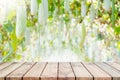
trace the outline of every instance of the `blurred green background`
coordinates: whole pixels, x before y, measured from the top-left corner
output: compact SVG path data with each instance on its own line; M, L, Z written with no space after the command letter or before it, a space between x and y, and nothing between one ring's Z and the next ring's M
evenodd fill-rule
M1 62L22 61L55 61L53 62L60 61L65 61L63 62L72 61L84 61L88 62L95 61L116 61L120 60L120 0L0 0L0 55L0 60ZM24 6L22 10L17 8L21 6ZM41 9L41 5L43 6Z

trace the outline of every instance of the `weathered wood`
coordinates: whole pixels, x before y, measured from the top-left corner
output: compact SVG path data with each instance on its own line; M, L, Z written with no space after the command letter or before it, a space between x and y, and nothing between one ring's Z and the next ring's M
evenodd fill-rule
M112 62L107 62L105 63L111 66L120 71L120 64L119 64Z
M40 76L42 73L42 72L44 69L47 63L43 62L41 63L37 63L24 75L23 80L39 80Z
M68 63L59 63L59 67L58 72L59 70L58 75L58 80L75 80L75 76L73 72L70 64Z
M115 62L119 64L120 64L120 62Z
M6 80L21 80L24 74L29 70L30 70L35 63L26 63L24 64L20 67L11 73L6 77Z
M120 80L120 72L114 68L104 63L94 63L98 66L110 75L112 76L113 80Z
M92 76L81 63L77 62L72 62L71 64L76 77L76 80L93 80L93 77Z
M28 63L20 63L14 62L12 63L1 63L0 66L0 80L120 80L120 64L117 62L109 62L101 63L103 62L89 63L72 62L71 63L65 62L58 63L56 62L51 62L45 63L47 62L35 63L32 62Z
M83 64L90 73L94 76L94 80L111 80L111 77L105 72L98 67L93 63L83 63Z
M12 63L9 67L3 68L5 69L0 70L0 80L5 80L5 77L13 71L22 65L24 63L19 63L16 62Z
M0 64L0 70L5 68L12 64L13 63L7 63L9 62Z
M43 72L41 76L41 80L57 80L57 73L58 67L58 63L54 63L50 62L52 63L48 63Z

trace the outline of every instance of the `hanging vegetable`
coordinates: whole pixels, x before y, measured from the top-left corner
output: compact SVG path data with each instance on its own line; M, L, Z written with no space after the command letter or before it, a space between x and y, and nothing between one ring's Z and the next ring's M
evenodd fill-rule
M65 10L69 12L70 11L69 0L65 0L64 2L64 6Z
M93 22L95 18L95 11L93 3L92 2L90 9L90 22Z
M48 0L42 0L42 2L44 13L45 20L47 20L48 16Z
M82 26L81 35L82 33L81 37L80 46L80 48L83 48L84 43L86 35L86 27L83 21Z
M48 0L42 0L42 4L39 5L38 18L38 20L39 24L44 25L46 24L48 16Z
M104 0L104 9L107 11L109 11L111 6L111 0Z
M38 16L38 20L39 24L44 25L45 25L45 21L43 9L42 3L39 7Z
M85 1L86 0L82 1L81 6L81 16L84 17L86 16L86 5Z
M28 45L29 45L30 41L30 36L31 38L30 33L30 28L28 26L25 31L25 44Z
M37 0L31 0L31 13L32 15L36 15L38 10Z
M26 6L25 8L22 4L21 6L19 6L17 10L16 21L16 34L17 38L24 36L24 34L26 26Z

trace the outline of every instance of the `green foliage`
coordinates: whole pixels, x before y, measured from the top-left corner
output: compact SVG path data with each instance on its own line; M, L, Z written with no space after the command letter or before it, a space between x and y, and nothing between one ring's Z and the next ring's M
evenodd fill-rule
M115 34L118 35L120 34L120 26L116 27L114 29Z
M2 26L3 30L4 30L9 33L11 33L13 31L13 27L10 21L6 21L8 22L4 23L3 28Z
M10 13L7 18L7 19L2 26L2 29L0 26L0 52L1 52L3 57L2 61L12 61L14 59L21 59L21 55L16 53L19 48L22 48L22 50L25 50L25 42L24 44L25 38L23 38L17 39L15 32L15 12L10 12ZM115 0L111 0L112 2L112 8L111 12L104 12L103 8L100 5L100 9L98 11L98 19L101 18L102 18L101 23L103 23L103 24L107 22L111 19L110 25L109 23L108 26L112 27L113 30L114 28L115 38L119 36L117 35L120 35L120 22L116 20L119 20L120 16L119 16L120 14L118 10L119 10L119 7ZM57 13L57 17L61 15L63 16L63 19L66 24L68 24L69 21L70 23L71 18L71 14L70 16L69 12L65 11L64 6L64 1L66 0L48 0L49 6L49 20L52 21L53 19L55 9L58 9ZM73 17L81 19L80 15L81 9L81 0L72 0L74 1L70 3L70 10L72 14ZM26 22L27 27L32 27L36 27L36 23L38 22L38 15L33 16L30 12L30 5L28 5L27 8L27 24ZM75 48L72 50L76 53L81 52L82 47L83 49L84 40L85 42L86 32L86 26L83 25L82 28L82 38L81 42L77 43L79 44L79 47L73 46L71 42L71 45ZM101 40L104 39L104 36L99 32L97 39ZM85 61L93 61L86 56L86 55L82 55L85 56ZM86 2L87 7L89 8L92 3L88 2ZM65 48L67 44L65 41L62 41L62 44ZM49 41L50 46L53 46L54 44L54 42L53 41ZM38 8L41 3L42 0L37 0L38 4ZM120 42L116 43L118 44L118 49L120 49ZM89 13L89 9L87 9L87 14ZM67 29L71 28L68 25ZM57 30L54 30L55 33L57 33ZM99 0L102 2L103 2L103 0ZM45 46L43 45L42 47L44 48ZM82 18L81 22L83 20ZM32 28L34 29L36 28Z
M120 42L118 42L117 45L120 50Z
M0 45L2 42L2 34L0 32Z
M18 55L17 53L16 55L17 48L18 50L19 42L23 40L21 39L22 40L17 39L15 32L15 27L14 23L13 23L10 21L6 21L3 25L0 31L1 32L0 35L0 39L1 45L0 43L1 47L0 45L0 50L2 54L3 58L1 61L11 61L16 58L20 59L19 58L21 57L14 57Z
M38 6L41 2L41 0L37 0Z
M112 17L111 15L112 21L111 19L112 23L112 27L115 27L115 2L116 1L112 0Z

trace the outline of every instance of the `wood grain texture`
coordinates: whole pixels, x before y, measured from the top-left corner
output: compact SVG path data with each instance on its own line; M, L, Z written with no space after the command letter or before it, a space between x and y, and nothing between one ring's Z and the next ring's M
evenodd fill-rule
M12 64L13 63L9 63L8 62L0 64L0 70L5 68Z
M119 64L120 64L120 62L115 62Z
M23 80L39 80L40 78L40 74L41 76L42 72L44 69L47 63L45 62L40 62L42 63L37 63L24 75Z
M111 78L108 74L98 67L93 63L83 63L83 64L90 73L94 76L94 80L111 80Z
M13 71L22 65L24 63L19 63L16 62L12 63L9 67L3 68L5 69L0 70L0 80L5 80L5 77Z
M105 63L111 66L120 71L120 64L118 64L114 62L107 62Z
M99 63L94 63L106 72L112 76L113 80L120 80L120 72L114 68L104 63L97 62Z
M75 80L75 76L71 67L70 63L64 62L66 63L59 63L59 67L58 72L59 70L58 75L58 80Z
M28 62L22 63L15 62L11 63L1 63L0 66L0 80L120 80L120 64L117 62L104 62L106 63L101 62L89 63L71 62L72 63L66 62L62 62L58 63L56 62L47 62L49 63L43 62L38 62L36 63L32 62L26 63Z
M24 64L20 67L11 73L6 77L6 80L21 80L23 76L27 71L31 69L31 67L36 63L26 63Z
M92 76L86 69L80 62L72 62L71 64L76 77L76 80L93 80L93 77Z
M49 62L46 66L41 76L41 80L57 80L57 73L58 67L58 63Z

